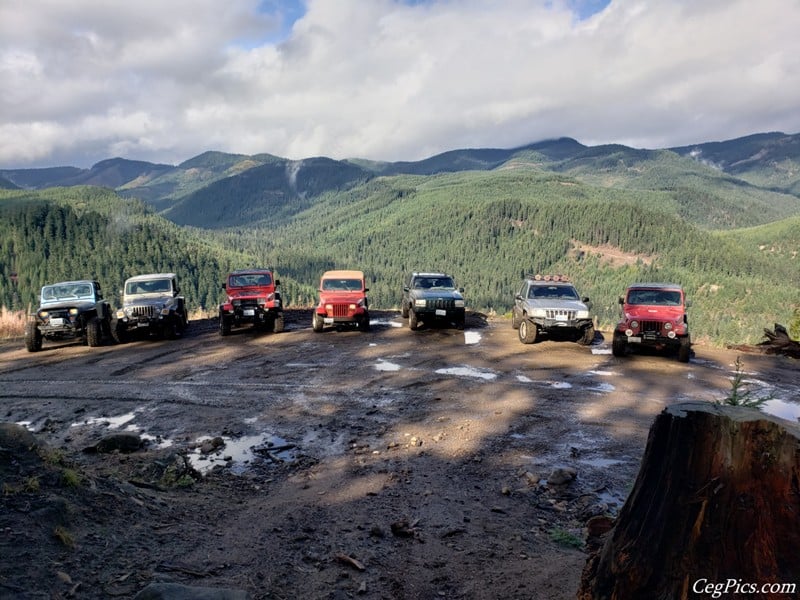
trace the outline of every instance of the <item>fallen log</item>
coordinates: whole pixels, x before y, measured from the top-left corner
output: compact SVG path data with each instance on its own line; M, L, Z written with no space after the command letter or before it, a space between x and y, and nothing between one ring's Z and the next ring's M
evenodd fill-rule
M737 350L746 352L759 353L774 355L781 355L793 358L800 359L800 342L793 340L789 337L787 329L783 326L776 323L772 331L766 328L764 330L764 335L766 339L755 345L727 345L729 349Z
M586 562L577 599L581 600L625 600L635 598L689 599L709 594L709 586L730 584L729 595L738 584L738 594L762 593L748 585L794 585L759 597L800 599L800 426L750 408L691 401L666 408L654 421L635 485L615 523Z

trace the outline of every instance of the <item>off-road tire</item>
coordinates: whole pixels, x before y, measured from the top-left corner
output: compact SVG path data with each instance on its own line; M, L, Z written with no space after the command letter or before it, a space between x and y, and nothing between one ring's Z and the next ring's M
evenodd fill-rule
M275 316L273 329L274 333L280 333L284 331L285 327L284 315L282 313Z
M622 357L625 355L627 347L627 341L625 336L615 333L613 337L612 344L612 352L613 356L618 357Z
M409 308L407 304L403 302L401 304L401 317L405 319L409 317Z
M111 333L112 337L116 343L121 344L126 343L129 339L129 335L125 327L121 326L117 323L111 323Z
M680 339L680 345L678 349L678 361L684 363L688 363L690 359L691 351L691 341L689 336Z
M268 314L265 320L261 322L257 319L255 320L254 325L254 330L260 330L265 332L270 333L274 332L275 328L275 318L272 314Z
M520 341L524 344L532 344L538 339L538 325L528 319L522 319L518 328L518 336Z
M360 331L365 332L369 332L371 328L369 314L365 313L359 320L358 325Z
M33 352L40 351L42 347L42 335L35 322L30 322L26 324L25 335L25 341L26 347L29 352Z
M595 328L591 325L584 330L578 342L580 345L588 346L592 344L594 340L595 336Z
M312 330L317 333L321 332L323 331L324 323L323 318L315 312L312 317Z
M409 319L408 326L409 324L409 329L414 330L418 329L419 321L416 313L413 309L409 309L409 313L408 317Z
M169 319L169 321L164 328L164 337L173 340L181 337L183 333L183 316L175 312Z
M101 345L102 339L102 323L99 317L94 316L86 323L86 336L87 344L91 347L96 347Z
M231 332L231 318L224 315L219 315L219 336L228 336Z
M517 330L519 327L520 323L520 319L517 318L517 316L516 311L512 309L512 315L511 324L513 329Z

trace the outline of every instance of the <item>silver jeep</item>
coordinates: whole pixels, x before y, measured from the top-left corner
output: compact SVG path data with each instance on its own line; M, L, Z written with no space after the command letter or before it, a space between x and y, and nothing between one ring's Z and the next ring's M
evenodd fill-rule
M181 336L188 323L188 319L184 297L179 295L180 290L174 273L158 273L134 276L126 280L122 294L122 307L116 313L116 318L112 328L112 335L119 344L128 341L132 336L144 333L158 337L176 338Z

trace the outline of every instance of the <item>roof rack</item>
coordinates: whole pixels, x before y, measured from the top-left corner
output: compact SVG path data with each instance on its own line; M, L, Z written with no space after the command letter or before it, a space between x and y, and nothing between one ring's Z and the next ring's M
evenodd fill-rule
M570 278L566 275L556 274L555 275L549 274L537 274L533 275L528 275L527 278L532 279L536 281L555 282L569 282Z

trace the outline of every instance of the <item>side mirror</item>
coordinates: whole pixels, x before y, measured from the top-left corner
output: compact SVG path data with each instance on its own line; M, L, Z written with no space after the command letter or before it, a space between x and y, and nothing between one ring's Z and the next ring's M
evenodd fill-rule
M464 293L464 288L462 287L458 289L459 293L463 293L462 294Z
M618 299L618 303L621 305L625 304L624 303L624 299L623 297L619 297Z
M369 291L369 288L366 288L365 286L364 291L365 293Z
M515 296L515 300L523 300L523 298L521 294L516 294Z
M227 288L226 283L222 283L221 285L221 289L226 290Z
M404 292L408 292L409 291L409 287L408 286L404 286L403 289Z
M279 279L275 279L275 286L279 286L280 285L280 281Z

